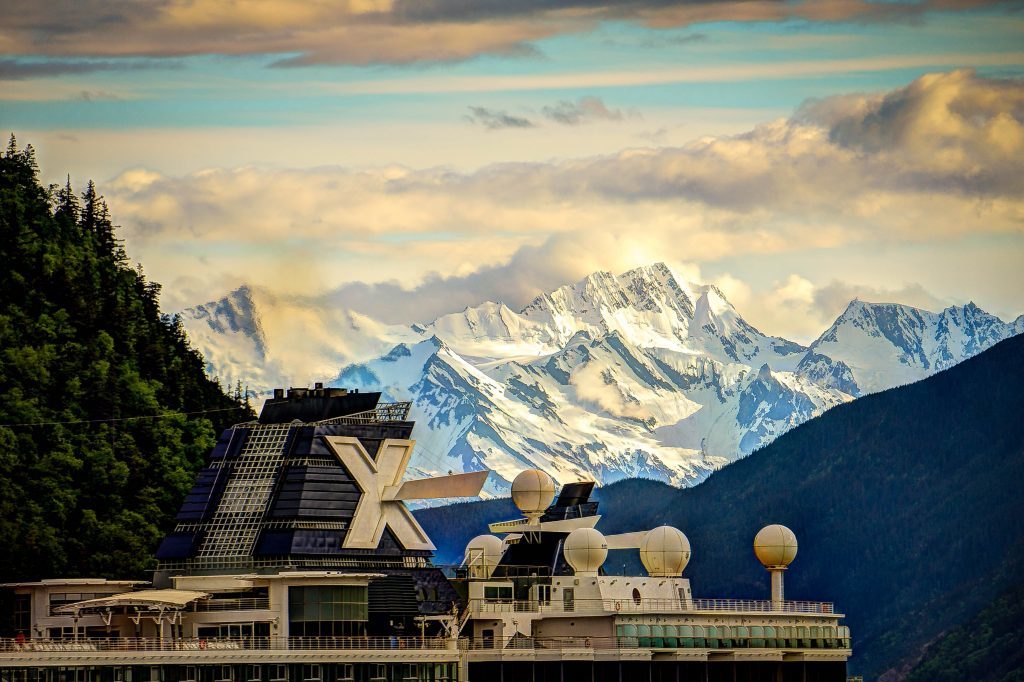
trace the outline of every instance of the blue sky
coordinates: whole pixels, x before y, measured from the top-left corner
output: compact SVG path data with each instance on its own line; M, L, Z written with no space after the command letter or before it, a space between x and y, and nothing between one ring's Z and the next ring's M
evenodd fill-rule
M828 1L817 3L479 3L476 17L461 16L458 3L353 2L346 5L289 0L159 1L145 11L125 0L105 3L103 21L87 21L90 1L46 9L16 0L10 25L0 29L0 126L37 147L46 180L96 178L123 227L131 254L164 286L165 304L176 308L203 301L244 283L295 293L391 281L412 292L440 278L449 284L431 315L484 294L520 304L539 288L563 283L598 268L616 271L656 258L723 287L743 313L770 332L811 339L847 293L934 307L973 300L1006 318L1022 313L1024 254L1020 188L1005 176L1019 171L1024 16L1016 2L974 6ZM793 196L788 204L762 192L766 178L792 177L774 192ZM814 184L827 176L851 186L842 196ZM312 263L299 278L288 263ZM468 285L491 272L492 287ZM629 191L607 184L618 177Z

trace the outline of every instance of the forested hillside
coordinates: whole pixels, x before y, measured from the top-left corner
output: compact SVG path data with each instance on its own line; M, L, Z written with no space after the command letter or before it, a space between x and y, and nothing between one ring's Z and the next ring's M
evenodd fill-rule
M156 547L214 441L216 427L246 419L248 408L205 375L203 359L188 343L178 320L159 313L159 286L129 264L105 204L91 182L79 198L69 183L62 188L41 186L31 145L19 151L13 135L0 164L0 399L0 581L89 575L146 578Z
M832 601L846 614L855 639L850 671L874 679L899 679L919 661L927 645L968 620L1024 576L1024 498L1019 490L1024 473L1024 336L1016 336L953 368L917 383L875 394L838 407L789 432L764 449L717 472L699 487L679 490L653 481L628 480L597 490L603 516L598 528L607 534L649 528L665 523L677 526L689 536L694 555L684 574L692 579L695 595L711 597L765 598L769 593L768 577L751 552L756 530L768 523L783 523L794 530L800 542L799 554L785 577L788 598ZM486 531L486 521L514 517L506 499L418 511L417 516L432 538L450 540L441 550L442 559L457 561L468 538ZM625 560L631 570L640 570L636 552L610 557L605 569L618 573ZM960 641L985 642L985 633L959 633ZM1021 642L1020 621L1011 619L1014 641ZM984 658L968 677L984 669Z
M966 679L975 682L1018 682L1024 679L1024 649L1020 637L1024 630L1024 586L1016 581L1013 586L1001 594L969 621L955 628L927 648L923 660L913 669L905 682L959 682Z

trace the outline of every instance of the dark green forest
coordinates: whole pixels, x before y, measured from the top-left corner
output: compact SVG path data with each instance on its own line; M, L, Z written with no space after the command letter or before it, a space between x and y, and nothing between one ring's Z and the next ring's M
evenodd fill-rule
M938 667L925 668L917 679L948 679L928 676L957 655L949 644L928 646L951 632L952 641L969 642L978 650L1003 651L1024 641L1019 603L1014 616L998 619L988 605L1007 602L999 596L1024 579L1024 496L1021 491L1024 470L1024 336L1016 336L932 378L843 404L791 431L759 451L720 470L696 488L679 490L654 481L628 480L597 489L601 531L610 534L670 524L682 529L690 539L694 554L683 575L692 579L694 595L710 597L767 598L770 592L768 576L752 554L752 541L759 527L780 522L794 530L801 545L785 580L788 599L833 601L852 629L854 653L849 670L873 680L889 670L903 675L935 654ZM468 539L486 531L486 522L517 517L508 499L417 511L417 517L431 537L443 540L439 560L457 562ZM1020 679L980 657L958 679L987 680ZM636 552L613 552L604 566L609 572L642 571Z
M1024 585L1017 582L967 622L955 628L927 648L923 659L906 678L906 682L958 682L964 680L987 680L993 682L1019 682L1024 680L1024 648L1021 641L1021 634L1024 630Z
M141 268L131 266L104 201L91 181L79 197L70 185L42 187L32 146L19 149L13 135L0 164L0 435L0 581L83 576L149 578L154 552L213 442L217 428L252 417L238 390L233 398L206 375L203 358L189 344L179 319L161 314L158 301L161 286L146 279Z

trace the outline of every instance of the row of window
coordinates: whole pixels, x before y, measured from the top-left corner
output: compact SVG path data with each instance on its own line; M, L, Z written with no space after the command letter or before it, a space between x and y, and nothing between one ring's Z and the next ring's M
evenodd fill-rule
M432 663L366 664L336 663L338 664L194 665L19 668L0 668L0 682L454 682L457 678L457 663Z
M197 628L197 636L201 639L207 639L228 638L237 639L259 637L265 638L270 636L270 622L254 622L252 623L242 623L220 624L201 626Z
M678 625L644 625L618 624L616 630L621 645L658 648L850 648L850 634L848 626L720 626Z
M103 592L50 593L49 598L50 608L92 599L108 597L118 593L108 590Z

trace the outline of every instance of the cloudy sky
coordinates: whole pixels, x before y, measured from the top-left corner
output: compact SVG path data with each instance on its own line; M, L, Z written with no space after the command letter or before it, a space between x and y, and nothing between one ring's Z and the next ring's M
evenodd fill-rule
M491 298L518 307L538 293L591 273L665 260L691 278L718 284L747 318L766 331L804 341L814 337L854 297L934 308L973 301L1006 319L1024 313L1024 14L1021 4L967 0L901 1L439 0L7 0L0 30L0 128L37 147L46 181L95 179L111 206L132 258L164 286L164 307L176 309L215 298L245 282L283 293L327 294L330 300L392 322L420 321Z

